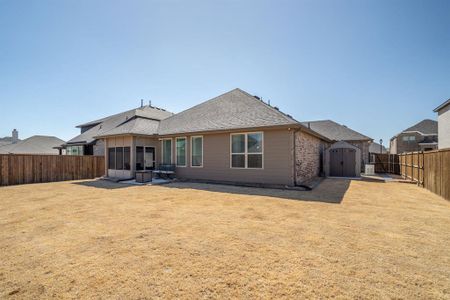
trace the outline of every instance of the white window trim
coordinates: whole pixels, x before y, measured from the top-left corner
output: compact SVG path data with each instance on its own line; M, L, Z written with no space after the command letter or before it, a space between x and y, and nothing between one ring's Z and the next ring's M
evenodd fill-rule
M161 141L161 163L164 164L164 141L166 140L170 140L171 142L171 147L170 145L171 150L170 163L171 165L173 162L173 143L172 138L162 138Z
M204 137L201 135L197 135L199 136L191 136L190 139L190 167L195 168L203 168L204 156ZM193 166L192 163L193 160L192 157L193 156L192 149L193 144L192 141L195 138L201 138L202 140L202 150L201 165L199 166Z
M187 167L187 137L185 136L181 137L176 137L175 140L175 166L178 167ZM177 146L177 141L183 139L185 140L185 165L178 165L178 161Z
M242 169L259 170L263 170L264 168L264 148L265 150L264 141L264 132L241 132L237 133L231 133L230 136L230 155L229 160L231 169ZM262 149L261 153L255 152L248 152L248 134L261 134L262 138ZM235 135L244 135L245 137L244 141L245 145L244 149L245 153L233 153L232 150L232 137ZM248 155L251 154L261 154L262 156L262 167L260 168L249 168L248 165ZM245 167L233 167L232 164L232 156L233 154L238 155L244 155L245 159Z

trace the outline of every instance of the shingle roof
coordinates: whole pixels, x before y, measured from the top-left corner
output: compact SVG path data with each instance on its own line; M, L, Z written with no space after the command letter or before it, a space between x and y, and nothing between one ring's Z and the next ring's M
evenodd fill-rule
M56 137L52 136L46 136L36 135L18 142L17 143L3 146L0 147L0 154L6 154L10 153L15 154L57 154L60 152L56 149L52 148L57 147L65 143L64 141Z
M353 130L343 125L337 123L331 120L321 120L317 121L302 122L303 126L311 128L314 131L326 137L331 140L338 141L348 141L367 140L371 140L373 139Z
M239 89L235 89L226 93L181 112L161 121L158 133L161 135L200 132L222 130L228 130L242 128L252 128L295 124L299 125L299 123L291 117L283 113L251 95Z
M146 135L150 135L157 134L158 131L159 121L140 117L133 117L133 118L118 126L117 127L105 132L97 137L101 137L121 135L127 134Z
M438 112L442 109L446 107L448 105L450 105L450 99L449 99L443 103L433 110L434 112Z
M90 126L95 125L93 127L81 134L73 138L66 143L69 144L88 144L94 142L98 136L101 136L111 131L121 125L134 118L138 117L155 120L160 120L168 117L172 115L172 113L158 108L148 106L144 106L136 109L134 109L111 116L105 118L80 125L78 127ZM125 125L130 127L130 124Z
M424 120L403 131L404 132L410 132L415 131L419 132L423 134L438 134L438 122L433 120L427 119Z
M373 142L369 145L369 152L374 153L380 153L380 147L381 145L379 143ZM387 153L387 148L386 150L385 146L382 146L382 150L383 152L381 153Z

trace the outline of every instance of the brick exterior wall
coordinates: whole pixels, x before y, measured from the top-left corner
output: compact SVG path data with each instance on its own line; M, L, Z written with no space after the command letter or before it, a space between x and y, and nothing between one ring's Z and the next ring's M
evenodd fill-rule
M327 145L327 144L318 138L314 136L304 132L300 131L295 133L295 177L297 184L318 176L320 175L323 158L322 156L323 152Z

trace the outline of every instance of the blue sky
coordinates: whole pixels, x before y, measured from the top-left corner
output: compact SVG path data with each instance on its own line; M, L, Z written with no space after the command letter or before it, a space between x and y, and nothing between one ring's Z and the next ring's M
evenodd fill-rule
M67 140L78 133L75 125L139 106L140 99L149 100L155 105L177 112L237 87L262 97L299 120L332 119L374 138L387 140L399 131L425 118L436 118L432 110L450 96L450 1L382 1L378 0L334 1L119 1L76 0L0 1L0 136L9 135L13 128L18 128L21 139L36 134L54 135Z

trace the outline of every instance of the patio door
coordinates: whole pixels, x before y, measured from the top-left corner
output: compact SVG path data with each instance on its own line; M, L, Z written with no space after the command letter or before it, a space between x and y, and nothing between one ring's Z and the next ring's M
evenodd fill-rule
M155 148L153 147L145 147L144 158L144 162L145 170L153 170L155 167Z
M136 149L136 170L153 170L155 167L155 148L153 147L149 147L137 146Z

